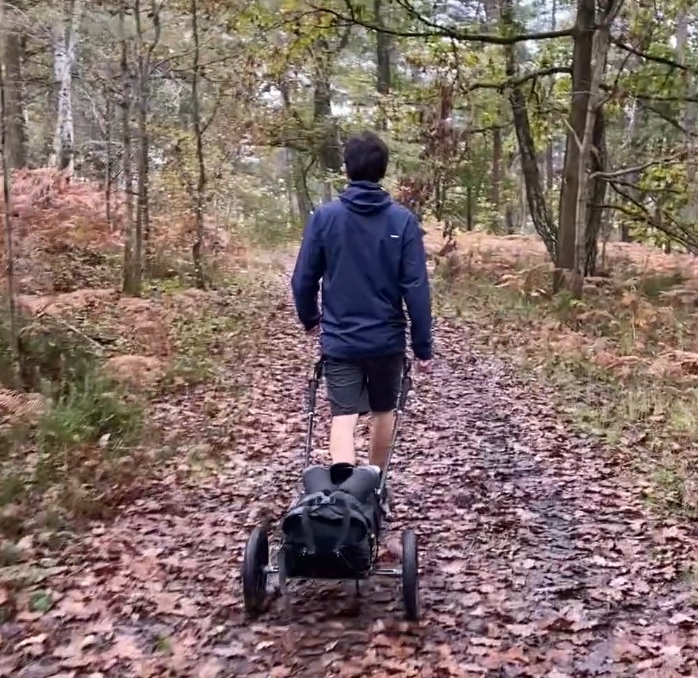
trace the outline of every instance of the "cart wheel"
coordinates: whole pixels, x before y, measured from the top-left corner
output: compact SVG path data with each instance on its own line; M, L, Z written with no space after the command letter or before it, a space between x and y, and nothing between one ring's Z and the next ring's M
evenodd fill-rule
M411 530L406 530L402 536L402 580L403 600L405 608L405 615L408 620L415 621L419 619L419 585L418 556L417 543L415 533Z
M262 527L256 527L249 536L246 544L242 566L242 574L243 592L245 611L252 617L261 611L266 598L267 568L269 561L269 550L268 535Z

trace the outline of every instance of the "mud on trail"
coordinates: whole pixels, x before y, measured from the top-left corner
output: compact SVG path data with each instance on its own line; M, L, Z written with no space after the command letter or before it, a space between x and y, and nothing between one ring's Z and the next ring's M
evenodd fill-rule
M294 590L291 619L276 598L258 621L246 623L242 610L239 564L245 539L258 520L280 517L293 498L299 471L304 430L303 393L315 354L295 325L290 300L269 307L269 338L244 365L230 365L238 382L253 385L244 395L200 389L156 405L153 417L173 417L222 449L223 462L212 471L197 473L176 464L164 466L161 480L141 499L123 508L118 519L48 547L36 543L37 571L55 604L48 612L22 612L0 626L0 675L21 678L186 676L196 678L251 676L266 678L352 676L477 677L689 676L698 674L695 585L691 578L696 535L689 525L653 523L636 490L611 458L587 439L573 436L555 413L547 395L526 390L496 358L469 352L467 330L440 321L436 330L437 358L432 375L416 378L392 471L394 521L385 530L388 539L410 526L419 534L423 622L413 626L403 621L398 582L373 580L364 585L358 606L351 590L340 585L302 585ZM218 430L206 403L214 402L223 414L232 397L248 399L247 414L229 430ZM316 453L326 459L328 409L321 394Z

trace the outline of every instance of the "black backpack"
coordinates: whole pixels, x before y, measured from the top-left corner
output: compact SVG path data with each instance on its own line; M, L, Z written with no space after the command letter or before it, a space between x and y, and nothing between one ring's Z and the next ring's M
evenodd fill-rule
M377 535L380 529L381 509L377 493L379 478L373 467L362 467L355 469L340 482L335 482L330 467L312 467L305 472L303 480L307 491L285 517L282 524L284 539L282 550L286 576L305 578L360 578L370 570L375 556Z

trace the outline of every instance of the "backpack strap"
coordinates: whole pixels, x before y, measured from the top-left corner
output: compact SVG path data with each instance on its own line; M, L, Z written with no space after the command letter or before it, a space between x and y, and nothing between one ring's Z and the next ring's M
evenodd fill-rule
M304 498L303 503L303 507L300 513L300 517L306 551L310 555L316 554L316 545L310 517L310 513L318 506L329 502L329 497L330 491L326 490L322 490L311 494Z
M340 555L340 549L345 545L350 526L351 518L351 510L347 502L343 497L334 495L334 503L339 506L343 507L343 517L339 535L334 550L335 555Z
M316 546L310 518L310 511L314 508L311 504L307 504L303 509L300 517L306 549L308 554L314 555L316 551Z

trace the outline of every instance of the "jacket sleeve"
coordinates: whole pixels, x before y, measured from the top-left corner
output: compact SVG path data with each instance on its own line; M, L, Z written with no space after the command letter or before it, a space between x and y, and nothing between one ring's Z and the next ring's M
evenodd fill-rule
M411 324L411 332L412 346L415 357L420 360L430 360L432 356L432 330L431 297L427 269L426 254L423 242L422 231L417 221L416 217L412 217L407 227L404 238L401 265L401 289L406 305Z
M291 281L297 315L308 332L318 325L320 318L318 303L319 284L325 270L325 261L321 238L319 219L317 213L311 216L306 225L300 249Z

